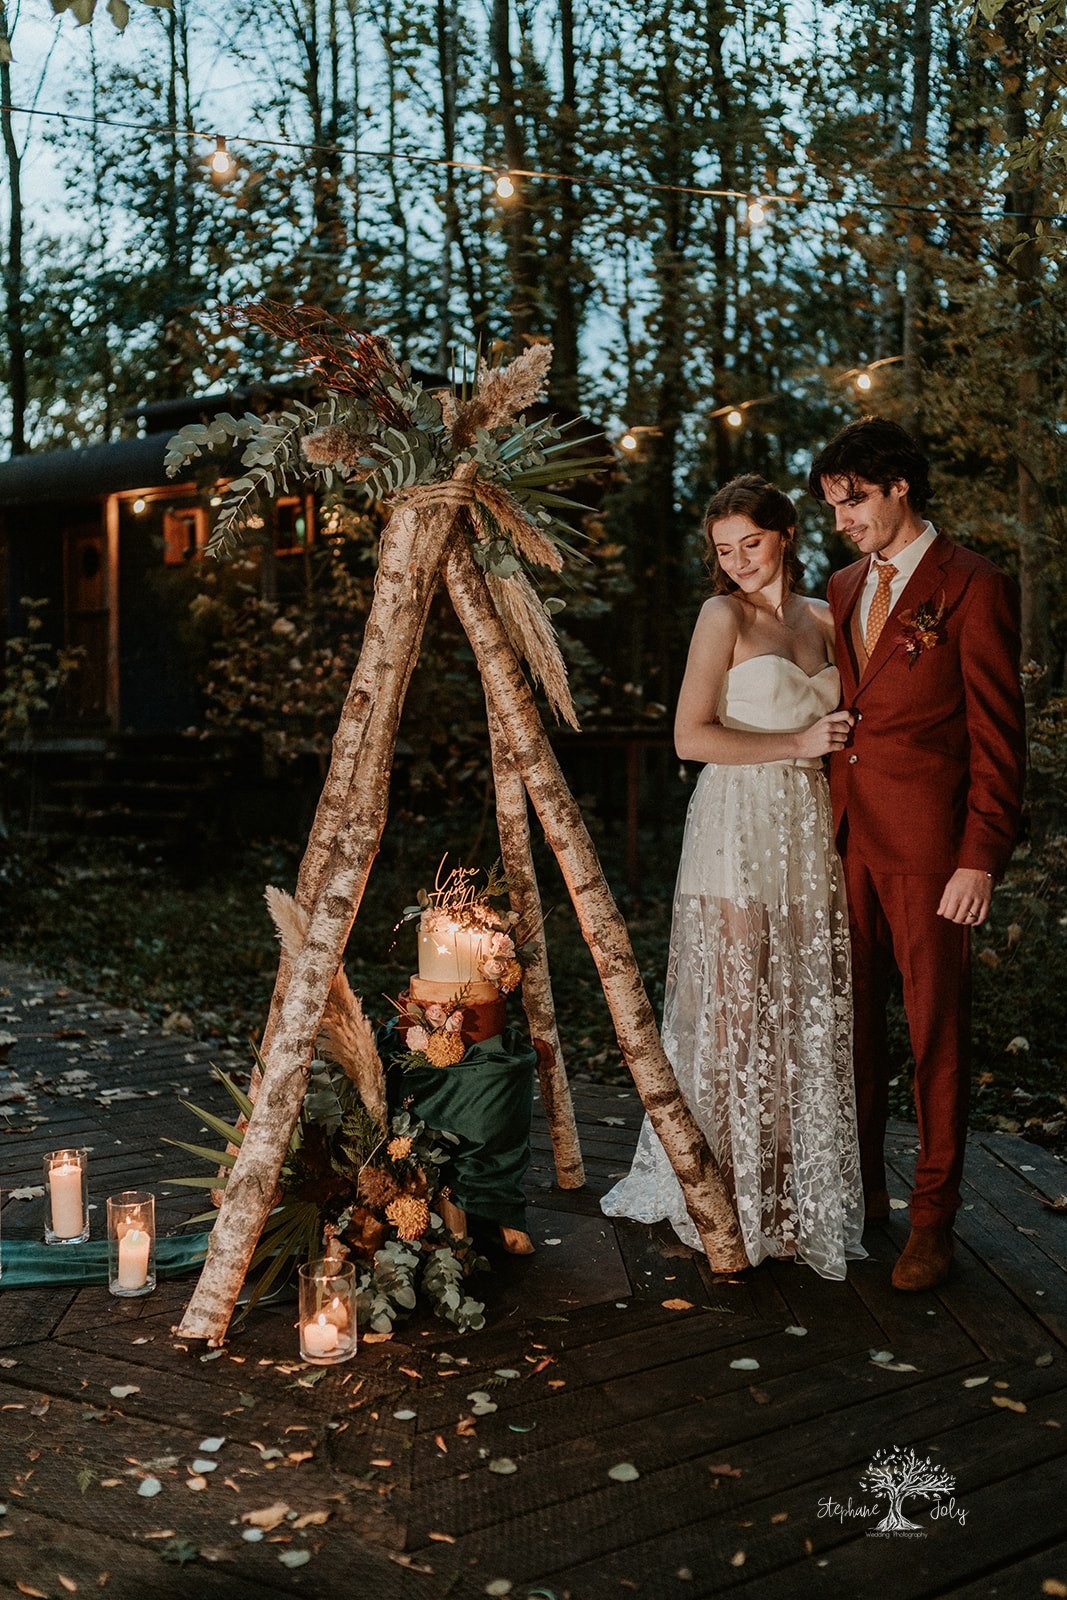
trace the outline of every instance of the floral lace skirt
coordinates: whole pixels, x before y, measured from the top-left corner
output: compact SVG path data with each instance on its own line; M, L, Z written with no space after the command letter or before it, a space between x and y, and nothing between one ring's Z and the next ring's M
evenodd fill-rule
M663 1041L681 1090L715 1154L735 1203L746 1251L752 1265L769 1256L798 1258L828 1278L843 1279L846 1259L862 1257L863 1206L856 1132L847 910L826 782L821 770L772 764L704 767L690 803L676 889L665 995ZM646 1117L631 1171L601 1202L604 1213L651 1223L667 1218L686 1245L701 1248L678 1182Z

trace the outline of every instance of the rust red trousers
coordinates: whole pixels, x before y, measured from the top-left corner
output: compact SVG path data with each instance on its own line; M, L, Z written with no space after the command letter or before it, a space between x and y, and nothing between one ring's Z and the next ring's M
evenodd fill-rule
M904 1003L916 1066L914 1092L920 1142L911 1205L912 1226L950 1225L959 1206L970 1092L970 930L936 915L949 873L939 877L887 874L876 871L846 839L843 855L849 907L854 997L854 1046L859 1144L864 1192L885 1188L884 1140L888 1113L889 1064L886 1037L886 1006L894 961L902 976Z

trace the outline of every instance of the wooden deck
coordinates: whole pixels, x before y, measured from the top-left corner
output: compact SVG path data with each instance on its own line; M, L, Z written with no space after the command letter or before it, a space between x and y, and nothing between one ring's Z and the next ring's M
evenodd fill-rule
M868 1256L841 1287L786 1263L720 1282L666 1230L607 1222L596 1199L628 1164L641 1109L631 1091L575 1086L590 1186L576 1195L554 1189L547 1133L537 1129L530 1190L537 1255L525 1261L501 1257L484 1285L490 1325L465 1338L426 1318L333 1372L298 1365L291 1305L262 1312L218 1357L172 1338L190 1283L167 1283L144 1301L118 1302L96 1287L0 1291L0 1598L99 1592L124 1600L253 1600L254 1596L368 1595L426 1600L508 1593L523 1600L691 1599L734 1592L759 1598L1067 1595L1067 1315L1067 1215L1044 1207L1067 1189L1067 1165L1013 1136L972 1136L956 1269L941 1293L907 1297L891 1290L888 1272L907 1232L905 1211L867 1232ZM42 1151L66 1141L90 1144L97 1220L107 1191L151 1184L168 1228L199 1203L167 1183L191 1164L159 1138L193 1128L174 1097L208 1098L207 1063L219 1054L0 963L0 1027L20 1036L0 1080L0 1167L4 1236L37 1235L40 1202L10 1199L10 1190L40 1184ZM907 1445L955 1476L954 1496L905 1503L917 1532L870 1537L872 1497L859 1482L876 1451ZM896 1195L904 1196L915 1131L900 1125L891 1134ZM246 1542L241 1515L279 1503L290 1509L258 1542ZM204 1439L223 1437L214 1473L192 1473ZM498 1410L472 1420L470 1394L488 1390ZM638 1479L613 1481L609 1470L627 1462ZM151 1499L136 1492L148 1475L162 1486Z

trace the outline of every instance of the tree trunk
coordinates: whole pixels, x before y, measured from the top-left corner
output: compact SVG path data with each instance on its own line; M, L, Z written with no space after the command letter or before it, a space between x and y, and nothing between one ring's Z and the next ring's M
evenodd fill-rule
M516 179L514 196L507 202L504 226L511 291L509 306L510 335L516 354L525 348L526 336L532 329L532 296L527 257L527 235L530 225L528 200L521 179ZM497 116L502 132L505 161L509 170L518 171L526 168L523 140L518 117L515 83L510 44L511 0L493 0L490 27L490 48L496 71L498 99Z
M1015 449L1023 661L1048 665L1048 576L1049 556L1044 529L1042 419L1045 411L1041 369L1046 356L1041 335L1041 254L1035 231L1035 214L1040 208L1037 176L1022 166L1012 170L1009 201L1020 242L1010 268L1014 281L1015 315ZM1015 27L1005 27L1005 124L1010 142L1019 146L1030 133L1027 105L1032 91L1026 46ZM1028 697L1037 701L1047 695L1047 683L1041 676L1033 680Z
M919 443L923 441L922 404L922 354L925 299L925 265L926 235L921 211L912 212L906 245L905 282L903 316L903 380L906 425ZM920 205L927 192L926 176L931 44L931 0L914 0L912 37L912 96L909 121L909 155L915 202Z
M581 227L582 209L578 186L564 181L559 187L559 227L553 258L553 397L558 403L575 411L579 410L579 316L575 284L575 243ZM576 59L573 0L559 0L561 99L557 114L559 167L564 174L572 173L576 167L575 140L578 123Z
M580 1189L585 1183L583 1160L557 1026L541 902L532 854L526 795L523 783L491 702L487 702L494 788L502 859L507 878L512 909L518 912L525 928L537 934L541 944L541 958L526 969L520 993L537 1056L542 1101L552 1141L557 1183L561 1189Z
M0 124L5 152L9 194L7 250L4 263L5 341L7 347L9 403L11 410L10 455L19 455L26 452L25 422L27 401L26 343L24 310L22 301L23 279L23 217L21 191L21 159L11 121L12 101L10 67L10 49L6 9L0 6Z
M331 984L339 966L387 818L392 759L404 696L415 661L442 549L454 527L457 510L446 494L425 517L407 507L384 530L378 585L357 668L335 740L334 758L302 866L297 900L311 912L305 943L291 969L282 957L263 1054L265 1069L210 1239L207 1261L181 1323L180 1335L221 1343L274 1197L285 1152L300 1110L310 1061ZM477 469L468 463L459 469L469 479Z
M441 118L443 153L445 160L450 163L455 159L457 68L456 13L450 0L437 0L435 13L437 57L441 103ZM447 372L452 359L453 335L451 316L453 258L459 235L455 169L450 165L444 169L444 191L439 298L438 365L442 373Z
M447 560L446 577L452 602L474 652L486 690L548 840L558 860L599 975L621 1050L652 1124L682 1185L687 1204L712 1269L721 1272L739 1271L748 1265L735 1216L714 1159L681 1094L665 1055L624 922L613 900L579 808L568 790L540 720L532 694L466 543L453 539Z

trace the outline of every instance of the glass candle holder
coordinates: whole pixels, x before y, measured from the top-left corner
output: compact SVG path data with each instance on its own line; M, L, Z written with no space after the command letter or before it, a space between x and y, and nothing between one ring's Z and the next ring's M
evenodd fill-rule
M301 1265L299 1272L299 1326L301 1359L318 1366L343 1362L355 1355L357 1346L355 1268L353 1263L318 1260Z
M88 1150L68 1148L47 1153L43 1159L45 1198L44 1240L48 1244L69 1244L85 1242L90 1234L87 1186Z
M107 1199L108 1259L109 1292L117 1297L137 1297L151 1292L156 1286L155 1263L155 1198L153 1194L133 1191L125 1191Z

